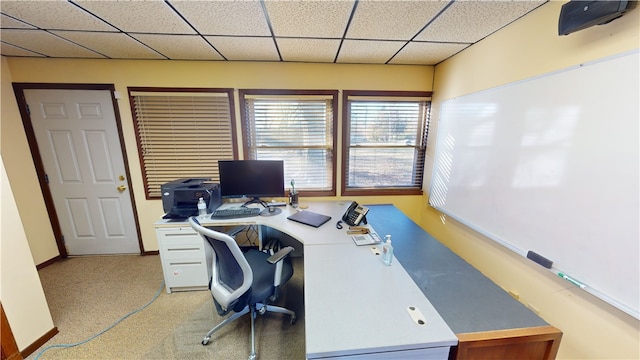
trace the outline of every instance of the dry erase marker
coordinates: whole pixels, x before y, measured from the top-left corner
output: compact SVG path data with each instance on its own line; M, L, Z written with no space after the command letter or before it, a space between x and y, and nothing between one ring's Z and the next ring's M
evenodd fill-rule
M585 286L585 285L564 274L560 272L558 275L559 276L564 279L577 286L584 290Z

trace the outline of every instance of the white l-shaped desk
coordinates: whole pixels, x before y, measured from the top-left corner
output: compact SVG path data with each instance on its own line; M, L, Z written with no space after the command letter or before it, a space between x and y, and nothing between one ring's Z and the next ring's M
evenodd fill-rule
M308 359L331 358L370 359L448 359L450 348L458 343L457 337L397 260L390 266L385 266L379 255L374 255L369 246L357 247L347 233L348 227L345 223L341 230L335 226L350 202L331 202L309 202L307 210L331 216L332 220L317 228L288 220L287 216L298 210L288 206L278 215L218 220L205 219L200 222L206 226L260 225L269 227L287 234L303 244L306 353ZM176 259L184 260L190 256L196 256L197 249L190 243L198 241L184 221L159 220L156 224L165 277L179 276L194 269L188 267L194 261L183 261L184 268L172 267L167 260ZM180 247L166 252L162 244L164 240L173 245L186 241L185 253L180 253ZM193 289L198 284L186 283L185 289Z

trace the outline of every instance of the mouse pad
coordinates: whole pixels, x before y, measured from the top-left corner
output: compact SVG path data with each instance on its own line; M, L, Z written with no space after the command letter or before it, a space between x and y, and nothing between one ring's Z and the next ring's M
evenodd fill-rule
M332 217L325 215L306 210L302 210L286 218L293 221L294 221L311 226L315 227L319 227L330 220Z

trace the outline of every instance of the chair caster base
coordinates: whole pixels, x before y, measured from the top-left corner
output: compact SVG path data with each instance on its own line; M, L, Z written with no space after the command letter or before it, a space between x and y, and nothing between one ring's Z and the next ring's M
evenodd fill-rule
M290 325L296 324L295 323L297 319L297 318L295 315L291 316L290 323Z
M201 341L203 342L201 342L203 346L209 345L208 344L210 340L210 337L206 337Z
M256 354L250 354L248 360L255 360L256 358Z

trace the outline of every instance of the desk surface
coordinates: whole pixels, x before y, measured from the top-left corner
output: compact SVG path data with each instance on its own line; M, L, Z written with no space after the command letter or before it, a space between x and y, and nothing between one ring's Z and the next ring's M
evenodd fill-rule
M346 236L347 225L345 225L342 230L337 229L335 225L347 208L351 203L351 201L327 201L325 202L308 202L308 209L304 209L297 210L289 206L279 208L282 212L273 216L258 216L242 218L216 219L207 218L199 221L206 226L226 226L249 225L264 225L278 230L291 236L302 244L306 245L317 244L327 244L344 243L352 240ZM311 211L326 215L331 216L331 220L317 228L295 222L286 218L297 211ZM182 219L177 220L165 219L155 223L156 227L169 226L173 226L186 222ZM243 203L228 203L221 206L224 208L239 206ZM249 206L261 207L257 203Z
M297 210L287 206L279 215L219 220L205 219L200 221L204 226L264 225L278 230L291 236L304 245L305 288L305 329L307 358L359 355L370 357L392 351L404 351L407 355L420 356L426 354L445 359L451 346L456 346L458 339L398 261L389 267L384 265L380 257L373 254L368 247L357 247L347 233L348 227L345 223L342 229L337 229L335 225L351 202L347 201L309 202L307 210L331 216L331 220L318 228L298 223L286 218ZM426 321L426 325L419 325L413 322L407 309L411 305L420 310ZM181 226L185 221L159 220L155 227Z
M369 349L373 352L424 347L452 346L458 342L454 334L544 326L549 325L478 271L431 236L392 205L366 205L371 209L367 217L371 227L380 235L391 234L394 246L394 265L387 267L372 255L368 247L356 247L347 232L348 225L338 230L335 225L351 201L334 201L330 202L309 202L308 210L331 216L331 220L318 228L294 222L285 218L296 210L288 206L276 216L202 221L203 225L229 226L253 224L271 227L289 235L304 245L305 279L305 320L308 356L345 355ZM428 326L422 327L414 325L405 309L410 305L418 307L426 318ZM155 227L178 226L185 221L159 220Z
M422 229L393 205L367 205L370 209L367 218L379 234L392 234L395 256L450 327L457 334L549 325L534 313L457 255Z
M304 262L306 345L308 359L361 354L373 355L392 351L443 348L444 354L449 354L449 347L457 345L456 337L399 263L395 262L390 266L384 266L380 255L374 255L368 246L357 247L352 242L347 244L313 245L305 246ZM414 323L407 309L410 305L419 309L427 323L422 325Z

